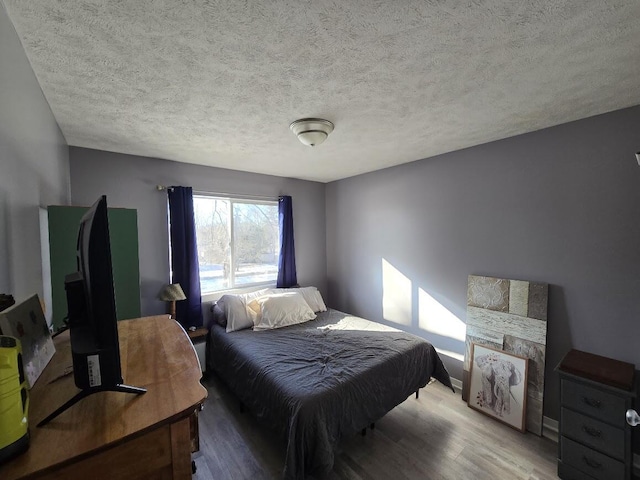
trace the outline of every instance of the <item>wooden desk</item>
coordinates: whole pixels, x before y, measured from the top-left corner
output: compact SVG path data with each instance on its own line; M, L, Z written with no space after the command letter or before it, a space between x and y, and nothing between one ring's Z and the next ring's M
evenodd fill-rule
M0 468L0 477L4 480L23 478L69 479L74 478L109 479L166 478L191 479L191 451L190 418L207 397L207 390L200 384L201 370L192 344L182 327L166 315L162 315L118 322L122 372L125 384L147 388L147 393L140 395L112 392L100 392L85 398L43 427L35 428L36 424L77 392L72 374L60 377L71 364L69 335L67 331L55 339L56 353L31 391L29 417L31 440L28 451Z

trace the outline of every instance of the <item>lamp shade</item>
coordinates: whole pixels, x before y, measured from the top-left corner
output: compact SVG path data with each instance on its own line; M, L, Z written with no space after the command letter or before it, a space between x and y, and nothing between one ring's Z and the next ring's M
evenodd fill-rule
M159 294L158 298L163 301L176 301L185 300L186 297L179 283L169 284L164 287Z

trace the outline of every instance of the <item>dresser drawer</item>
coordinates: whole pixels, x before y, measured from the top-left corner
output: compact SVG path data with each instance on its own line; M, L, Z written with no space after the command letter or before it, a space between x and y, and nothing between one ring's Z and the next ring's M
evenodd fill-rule
M565 463L561 460L559 460L558 465L558 476L563 480L598 480L593 477L584 473Z
M573 411L563 407L561 411L562 434L580 443L596 449L620 460L625 460L625 431L594 419L588 416Z
M561 379L561 397L562 405L569 406L574 409L592 416L600 420L622 428L625 426L625 412L627 408L627 403L625 398L607 392L565 379Z
M561 445L560 449L562 462L591 476L599 480L608 480L623 479L625 476L625 467L623 463L573 441L563 436L561 439Z

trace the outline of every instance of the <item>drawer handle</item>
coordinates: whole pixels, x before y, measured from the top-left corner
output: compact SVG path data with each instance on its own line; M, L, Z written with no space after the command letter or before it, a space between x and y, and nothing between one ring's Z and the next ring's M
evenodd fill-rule
M601 463L587 457L588 456L583 456L582 458L585 463L590 467L594 469L599 469L603 466L602 465Z
M582 400L582 401L589 406L595 408L600 408L602 404L599 400L584 396L583 395Z
M589 435L593 437L601 437L602 433L601 430L585 425L583 425L582 430Z

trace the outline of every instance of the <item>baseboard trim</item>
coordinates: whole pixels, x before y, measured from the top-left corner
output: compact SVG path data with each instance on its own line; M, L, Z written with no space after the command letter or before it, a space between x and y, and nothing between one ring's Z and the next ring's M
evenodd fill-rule
M462 381L458 379L454 378L451 378L451 382L453 386L457 393L461 393L462 391Z
M558 436L559 430L558 425L558 421L545 416L544 415L543 420L542 436L551 440L557 443L558 441Z

